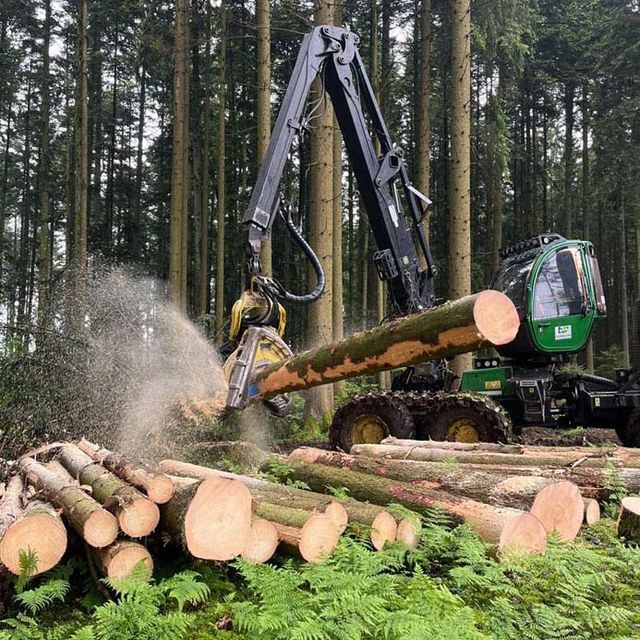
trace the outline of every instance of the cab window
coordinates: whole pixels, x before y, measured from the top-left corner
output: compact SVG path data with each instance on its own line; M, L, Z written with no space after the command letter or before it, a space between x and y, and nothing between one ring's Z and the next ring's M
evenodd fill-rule
M584 277L581 277L582 269L580 257L576 250L568 248L560 250L551 254L546 258L537 275L534 290L533 319L540 319L561 317L580 314L585 305Z

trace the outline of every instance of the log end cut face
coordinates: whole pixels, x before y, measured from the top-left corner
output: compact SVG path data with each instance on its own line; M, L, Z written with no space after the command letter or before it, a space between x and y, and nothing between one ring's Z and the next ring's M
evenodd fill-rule
M500 536L498 548L501 553L532 555L540 555L544 554L547 544L547 532L541 521L535 516L530 513L523 513L509 520L506 524Z
M153 571L153 560L146 548L140 545L124 546L115 554L106 567L106 571L107 577L114 579L129 579L135 571L137 576L141 578L150 579Z
M474 320L478 330L485 339L497 346L507 344L515 339L520 323L518 313L512 301L504 293L493 290L485 290L478 294L473 309Z
M398 527L396 520L388 511L381 511L374 519L371 525L371 534L370 534L372 545L376 551L382 550L387 542L391 542L396 540Z
M531 509L531 514L535 515L542 523L548 533L555 531L561 539L568 542L574 540L578 533L584 517L584 503L578 486L567 480L550 484L541 490L537 495Z
M311 563L316 563L320 561L324 555L331 555L334 551L340 537L340 533L333 520L328 516L324 514L317 514L312 516L307 520L302 528L299 546L299 552L303 559Z
M67 547L67 533L63 523L44 514L31 516L17 522L8 529L0 542L0 561L15 575L21 575L20 559L23 555L31 552L35 554L36 564L31 576L37 575L47 571L58 564Z
M274 554L278 544L278 533L274 524L262 518L254 517L245 548L242 553L242 558L251 562L258 563L263 563L268 561Z
M168 477L164 475L156 475L147 487L147 495L152 501L158 504L164 504L170 500L174 494L175 488L173 481Z
M131 503L123 507L118 513L118 519L120 527L125 534L131 537L136 538L147 536L154 531L158 524L160 519L160 512L156 503L146 498L142 497L132 501Z
M251 526L252 497L245 485L235 480L223 478L209 478L201 482L185 514L184 523L185 542L190 553L195 557L207 560L228 561L240 555L246 546Z
M102 509L93 511L84 523L81 534L85 541L91 546L97 548L102 548L111 544L116 540L119 530L118 520L110 513Z

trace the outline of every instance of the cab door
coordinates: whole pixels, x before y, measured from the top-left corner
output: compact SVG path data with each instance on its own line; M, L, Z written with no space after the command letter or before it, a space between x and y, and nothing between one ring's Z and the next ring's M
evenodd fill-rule
M545 353L576 352L585 348L590 336L594 320L597 313L592 269L587 242L562 245L540 256L538 264L534 267L529 285L529 329L532 342L538 350Z

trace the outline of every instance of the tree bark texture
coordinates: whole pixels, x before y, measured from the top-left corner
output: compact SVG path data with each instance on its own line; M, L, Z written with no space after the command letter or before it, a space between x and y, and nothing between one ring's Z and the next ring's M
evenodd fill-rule
M17 466L29 482L46 495L48 500L61 509L66 519L88 544L97 548L105 547L115 541L118 533L118 521L113 515L101 507L99 503L78 487L69 485L55 473L34 460L29 458L22 458Z
M258 394L264 396L303 389L360 375L372 373L475 350L486 344L503 344L515 338L519 324L518 316L512 302L502 293L488 290L440 306L387 323L366 332L347 337L343 341L307 351L260 370L255 377Z
M68 471L83 484L90 485L92 489L92 496L116 516L123 532L132 537L143 537L154 531L159 521L160 513L157 505L136 489L99 464L74 445L64 445L60 450L59 459Z

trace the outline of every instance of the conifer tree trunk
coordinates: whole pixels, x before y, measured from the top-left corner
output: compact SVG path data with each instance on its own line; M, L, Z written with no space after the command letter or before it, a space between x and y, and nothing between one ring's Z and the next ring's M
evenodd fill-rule
M564 164L564 182L563 205L563 215L567 237L571 239L573 232L571 200L572 192L573 168L573 137L574 115L573 104L574 100L575 82L572 80L568 80L565 86L564 106L565 112Z
M470 72L471 63L470 46L471 29L470 10L470 0L452 0L451 39L452 44L451 65L451 166L449 193L450 220L449 233L449 298L456 299L467 295L471 292L470 167L470 105L471 95ZM470 355L466 354L455 358L450 367L458 374L470 367Z
M171 208L169 270L169 280L171 297L181 310L186 310L186 276L183 272L186 259L185 252L187 245L185 234L187 218L188 184L188 120L189 96L188 51L189 0L175 0L174 78L173 113L173 148L171 194Z
M88 88L87 75L88 65L87 42L88 0L78 0L78 45L77 49L78 63L76 118L75 149L75 161L74 182L75 186L74 205L74 260L76 267L75 278L76 300L77 309L74 314L73 324L78 330L84 326L84 317L83 308L86 290L86 276L88 252Z
M42 81L41 110L40 170L40 223L38 277L38 324L43 328L47 323L46 319L49 305L49 293L51 273L50 238L49 182L50 160L50 146L49 142L50 130L50 55L49 51L51 30L51 0L46 0L43 36L43 58Z
M620 212L621 226L619 239L620 245L620 269L619 276L620 298L621 334L622 348L624 355L623 367L629 367L630 357L629 326L628 320L629 314L628 294L627 285L627 261L626 240L626 200L623 194L619 194L621 210Z
M221 37L219 63L220 67L219 86L218 138L217 189L217 220L216 253L215 292L215 321L217 341L220 345L224 338L221 330L224 325L225 318L224 312L225 250L225 208L226 204L225 177L226 133L225 115L226 101L227 30L228 12L223 0L221 7Z
M210 278L209 231L210 199L209 195L210 185L210 128L211 106L211 65L212 61L211 52L211 2L207 0L206 5L205 30L205 45L204 102L202 113L202 131L203 135L202 154L202 178L201 189L200 218L198 222L199 256L196 291L196 304L195 308L196 316L201 316L209 313L209 282Z
M583 225L582 237L586 240L591 240L590 208L591 194L590 184L589 143L589 100L588 85L585 81L582 88L582 203ZM594 372L594 340L593 334L587 345L585 353L585 364L588 372Z
M430 125L431 105L431 58L432 36L432 17L431 0L423 0L420 4L419 27L419 77L417 111L417 187L424 195L429 196L430 184L430 149L431 129ZM422 222L422 227L425 237L429 238L429 219L426 215ZM424 263L424 258L420 253L420 258ZM427 266L423 263L422 268Z
M259 168L265 155L270 136L271 125L270 110L271 63L270 46L271 41L270 34L270 9L268 0L256 0L257 59L257 167ZM267 238L261 247L260 257L264 274L268 276L272 276L272 248L271 239Z
M315 120L311 141L311 158L309 194L310 208L310 243L319 257L326 276L325 290L320 299L309 307L308 336L308 344L314 345L331 343L332 336L333 228L333 110L329 103L322 115ZM333 387L329 384L308 392L306 414L317 420L321 420L331 413L333 406ZM314 0L314 25L332 24L333 20L333 0ZM315 273L311 277L315 287ZM316 82L316 96L319 86Z

